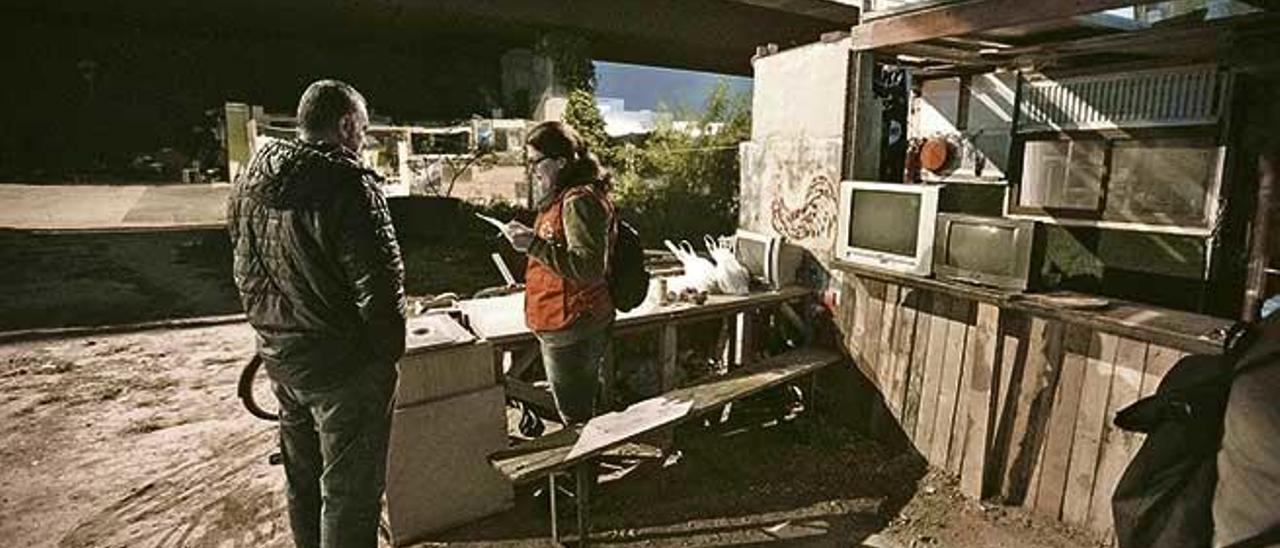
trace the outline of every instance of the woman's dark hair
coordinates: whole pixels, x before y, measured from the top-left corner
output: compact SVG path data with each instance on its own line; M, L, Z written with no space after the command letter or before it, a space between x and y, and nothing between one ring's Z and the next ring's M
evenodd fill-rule
M592 184L603 190L608 190L612 182L612 175L601 163L597 156L589 150L585 141L578 132L569 125L558 121L547 121L536 125L529 133L525 143L547 157L567 159L568 163L558 178L556 185L560 188L582 184Z

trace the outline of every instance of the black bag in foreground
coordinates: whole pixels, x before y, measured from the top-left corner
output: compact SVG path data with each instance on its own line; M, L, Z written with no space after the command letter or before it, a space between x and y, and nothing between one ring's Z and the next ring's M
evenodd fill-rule
M1239 323L1228 335L1223 355L1189 355L1180 360L1166 375L1153 395L1138 401L1117 413L1114 424L1123 429L1147 434L1144 442L1122 475L1112 495L1112 509L1118 548L1156 547L1170 548L1211 546L1213 539L1212 505L1217 479L1216 456L1221 445L1225 411L1232 381L1242 372L1272 360L1254 357L1237 368L1236 364L1256 339L1250 326Z
M618 218L615 227L615 245L609 261L608 287L615 309L625 312L634 309L644 301L648 291L650 276L645 267L644 252L637 231L629 224Z

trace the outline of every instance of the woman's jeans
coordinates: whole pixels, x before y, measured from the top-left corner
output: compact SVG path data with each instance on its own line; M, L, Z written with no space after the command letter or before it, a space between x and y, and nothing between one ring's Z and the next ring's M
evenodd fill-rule
M301 390L275 384L275 392L280 404L279 421L281 451L288 485L287 496L290 525L298 548L375 548L378 543L377 535L394 396L398 375L394 365L373 364L338 386L322 390Z
M536 334L540 342L541 355L546 375L551 385L553 396L562 419L566 425L582 424L590 420L595 414L597 397L601 383L600 376L610 347L613 317L603 321L585 318L562 330L540 332Z

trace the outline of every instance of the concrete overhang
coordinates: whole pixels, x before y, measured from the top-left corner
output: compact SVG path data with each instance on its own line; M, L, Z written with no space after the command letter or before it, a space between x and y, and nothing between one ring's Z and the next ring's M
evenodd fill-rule
M183 33L285 35L326 39L372 41L430 47L431 42L475 39L508 43L513 47L528 47L543 32L560 29L589 38L595 59L742 75L751 74L750 61L756 46L772 42L784 47L815 42L823 32L846 30L857 20L858 9L847 2L824 0L351 0L229 0L202 2L183 0L136 0L128 2L86 2L78 0L21 0L7 3L9 15L42 21Z

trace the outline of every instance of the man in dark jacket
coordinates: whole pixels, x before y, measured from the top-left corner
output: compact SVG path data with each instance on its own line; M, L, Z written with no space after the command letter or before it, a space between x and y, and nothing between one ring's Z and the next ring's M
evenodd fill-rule
M280 405L280 443L288 486L289 518L298 547L376 547L393 397L397 379L396 362L404 353L405 327L402 261L378 175L362 166L358 155L369 119L364 99L352 86L326 79L309 85L298 105L299 140L270 140L258 149L244 174L237 179L228 205L228 225L234 248L234 277L244 308L257 334L258 352L274 385Z

